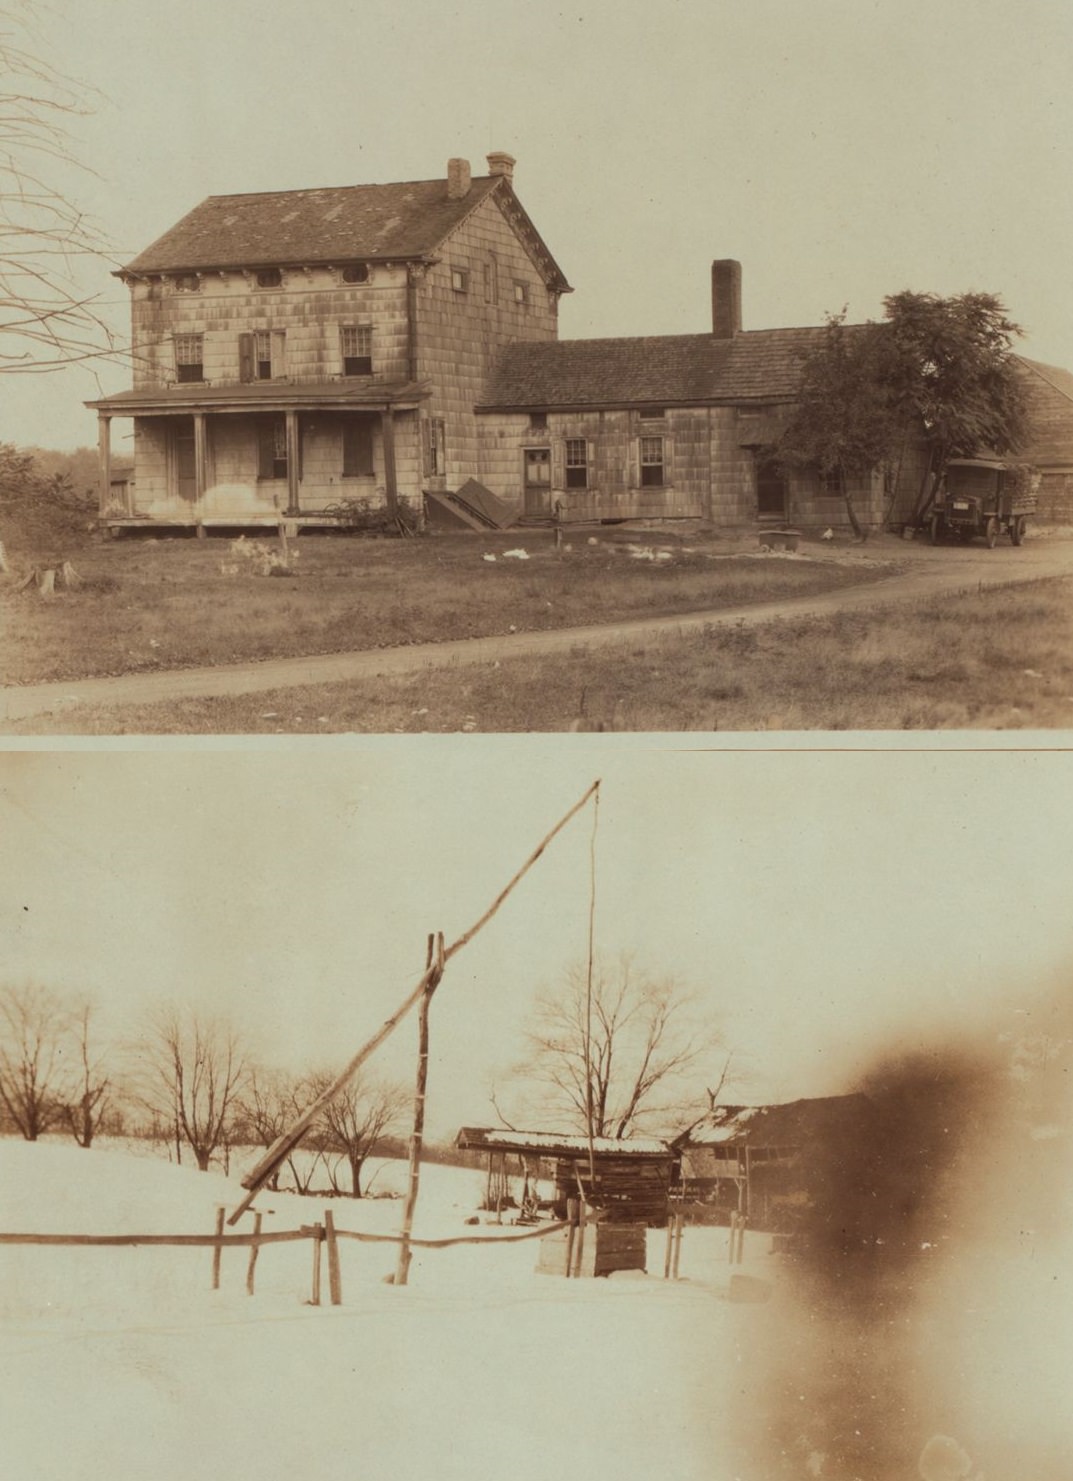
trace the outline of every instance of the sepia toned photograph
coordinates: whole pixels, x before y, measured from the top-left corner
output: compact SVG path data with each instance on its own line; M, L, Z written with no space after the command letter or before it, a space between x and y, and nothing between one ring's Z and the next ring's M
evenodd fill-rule
M1004 4L731 3L639 7L408 6L316 0L287 41L259 5L92 3L3 7L0 40L12 85L3 159L4 449L0 478L5 644L0 721L14 735L1055 729L1072 720L1068 591L1073 531L1073 310L1068 279L1071 20L1055 0L1035 0L1015 16Z
M565 1468L604 1478L959 1478L1062 1480L1072 1456L1069 1413L1071 760L1067 752L660 753L586 745L584 754L477 739L429 758L425 744L337 752L329 769L291 753L21 753L2 759L4 979L0 1002L0 1306L4 1321L3 1435L9 1475L242 1475L543 1476Z

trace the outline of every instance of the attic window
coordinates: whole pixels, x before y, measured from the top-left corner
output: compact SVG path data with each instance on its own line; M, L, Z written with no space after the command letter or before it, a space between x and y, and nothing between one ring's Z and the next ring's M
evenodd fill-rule
M268 268L257 271L255 277L257 288L274 288L282 285L282 271L278 268Z
M451 286L454 291L460 293L467 293L469 288L469 273L467 269L460 267L451 267Z
M530 429L534 431L542 430L546 430L548 426L548 416L547 412L541 411L530 412L529 423Z
M349 265L344 267L341 274L343 282L352 284L359 283L366 283L369 279L369 268L366 263Z
M648 409L643 409L640 414L642 421L656 421L663 420L666 414L664 408L652 408Z
M513 295L515 304L523 308L528 306L529 302L529 291L528 284L522 281L515 280L513 284Z
M341 342L343 366L343 374L347 376L368 375L372 374L372 329L370 325L350 326L341 326Z
M174 280L174 287L177 292L200 292L201 283L199 275L195 273L177 275Z

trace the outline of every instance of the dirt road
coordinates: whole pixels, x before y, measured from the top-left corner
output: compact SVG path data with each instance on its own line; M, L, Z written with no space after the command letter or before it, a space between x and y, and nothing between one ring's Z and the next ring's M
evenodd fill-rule
M745 624L913 601L991 586L1018 584L1053 577L1073 577L1073 539L1038 539L1017 550L1010 548L906 546L908 569L892 577L805 598L661 617L633 619L611 624L512 634L378 650L367 650L15 687L0 688L0 724L69 710L83 704L118 705L256 693L289 686L332 683L409 674L427 667L492 662L646 639L663 634L686 633L711 626Z

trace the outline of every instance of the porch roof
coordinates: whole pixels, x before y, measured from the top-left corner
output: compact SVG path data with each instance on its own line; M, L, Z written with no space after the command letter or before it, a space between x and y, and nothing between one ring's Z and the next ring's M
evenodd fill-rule
M586 1136L554 1133L464 1127L458 1133L456 1144L460 1149L536 1154L541 1156L575 1158L587 1155L590 1142ZM596 1156L617 1158L667 1160L673 1156L669 1143L657 1138L635 1138L621 1139L605 1137L593 1137L593 1151Z
M269 381L260 381L246 384L222 385L190 383L123 392L84 403L102 413L124 416L151 415L188 415L195 411L238 412L301 410L340 410L412 409L429 396L430 387L427 381L358 383L349 381L298 384Z

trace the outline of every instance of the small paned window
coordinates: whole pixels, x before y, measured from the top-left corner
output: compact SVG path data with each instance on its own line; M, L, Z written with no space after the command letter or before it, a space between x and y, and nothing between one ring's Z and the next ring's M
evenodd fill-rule
M287 475L287 453L286 422L283 416L262 418L259 424L259 462L258 477L264 479L285 479Z
M427 476L441 476L446 472L445 451L445 419L440 417L430 417L425 424L425 470Z
M664 438L657 436L644 436L640 440L641 486L664 486Z
M642 421L659 421L664 419L666 414L664 408L649 408L641 411L640 416Z
M458 293L468 293L469 287L469 273L467 269L459 267L451 267L451 286L454 291Z
M272 340L270 331L254 331L255 377L260 380L272 380Z
M528 306L529 302L529 289L527 283L520 281L515 281L513 285L513 293L515 304L523 308Z
M282 285L282 271L278 268L269 268L256 271L255 277L257 288L274 288Z
M548 414L545 412L531 412L529 419L530 429L535 431L542 430L546 430L548 426Z
M203 380L203 335L199 333L183 333L174 336L174 348L177 378L178 382L199 382Z
M565 443L565 482L567 488L588 488L588 445L586 439L567 439Z
M342 270L342 279L346 284L363 283L369 281L369 268L366 263L346 265Z
M343 477L355 477L372 476L374 472L373 449L373 429L372 420L369 416L356 415L348 419L344 425L343 434L343 462L342 473Z
M372 326L362 326L343 326L341 330L343 373L347 376L368 375L372 373Z
M200 276L195 273L177 275L174 280L174 286L177 292L200 292L201 283Z

